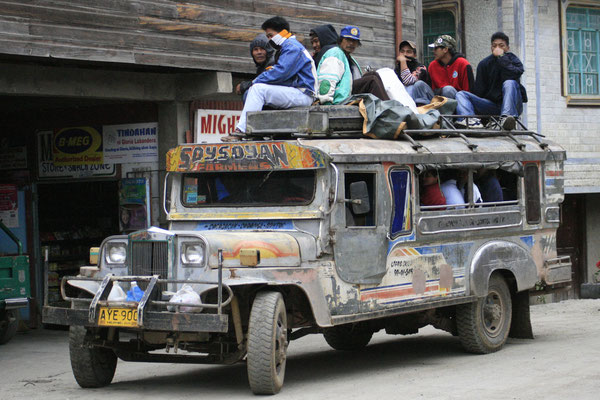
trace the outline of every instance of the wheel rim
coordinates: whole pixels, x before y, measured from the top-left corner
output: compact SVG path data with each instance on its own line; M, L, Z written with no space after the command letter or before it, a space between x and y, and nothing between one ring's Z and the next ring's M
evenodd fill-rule
M483 326L488 336L492 337L496 337L502 332L502 328L505 322L506 316L504 311L505 305L502 297L498 291L491 290L485 300L482 309L482 316Z
M281 375L284 370L285 366L288 342L287 339L287 327L286 327L281 313L277 317L275 336L275 362L276 374Z

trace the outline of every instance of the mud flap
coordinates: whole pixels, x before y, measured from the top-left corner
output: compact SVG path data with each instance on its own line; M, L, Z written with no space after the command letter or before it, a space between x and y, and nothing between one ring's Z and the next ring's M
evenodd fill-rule
M509 333L509 337L523 339L534 339L531 323L530 316L529 291L523 291L521 292L512 294L512 321Z

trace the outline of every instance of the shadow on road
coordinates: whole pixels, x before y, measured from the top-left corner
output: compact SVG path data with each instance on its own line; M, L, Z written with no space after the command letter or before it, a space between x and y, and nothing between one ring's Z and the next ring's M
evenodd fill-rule
M403 368L413 368L417 365L427 365L444 364L444 358L453 355L468 356L462 349L457 338L444 334L403 337L391 337L385 340L381 340L359 351L345 352L328 349L323 351L307 351L303 350L301 354L293 353L288 358L285 386L290 389L295 386L300 387L309 384L317 384L344 377L350 380L354 374L376 373L380 370L395 368L400 374ZM124 380L120 379L102 390L131 390L134 385L138 394L140 388L155 395L172 393L175 386L178 392L224 391L229 395L249 394L245 363L239 363L232 366L208 366L189 365L189 372L182 373L179 365L177 373L169 373L170 364L166 364L161 369L165 374L140 379ZM292 348L303 345L302 340L291 343Z

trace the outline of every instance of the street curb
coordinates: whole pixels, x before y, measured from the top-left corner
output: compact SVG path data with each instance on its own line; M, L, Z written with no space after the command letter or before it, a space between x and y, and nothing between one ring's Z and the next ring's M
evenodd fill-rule
M600 299L600 283L582 283L580 289L580 298L585 299Z

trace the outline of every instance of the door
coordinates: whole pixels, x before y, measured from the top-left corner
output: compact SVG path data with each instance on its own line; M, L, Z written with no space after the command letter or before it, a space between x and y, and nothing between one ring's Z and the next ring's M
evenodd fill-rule
M561 224L557 231L557 252L559 256L569 255L572 263L572 286L575 296L579 298L580 287L583 275L582 273L584 262L585 224L585 195L566 195L564 201L561 206Z
M383 186L377 171L362 170L364 171L345 171L341 177L339 198L342 204L337 208L334 221L334 255L338 274L342 280L350 283L375 284L380 282L386 271L386 256L388 243L387 236L388 227L383 223L382 207L378 203L377 193L382 190ZM366 197L360 196L360 187L366 188ZM365 202L369 203L367 208Z

